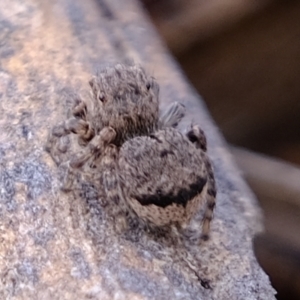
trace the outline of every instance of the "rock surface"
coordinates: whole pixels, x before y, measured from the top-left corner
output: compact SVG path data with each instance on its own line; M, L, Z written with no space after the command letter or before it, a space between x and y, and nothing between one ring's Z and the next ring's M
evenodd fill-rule
M5 0L0 2L0 96L0 299L219 299L274 299L274 291L267 276L257 263L252 246L253 236L261 230L261 213L254 198L235 167L223 141L201 100L187 82L176 64L165 49L136 1L130 0L98 0L76 1L64 0L51 2L30 0ZM210 281L210 289L205 289L193 274L184 270L173 255L172 247L162 249L160 244L143 236L140 241L132 238L109 234L105 216L99 202L102 193L87 187L81 198L60 192L57 167L44 149L49 129L65 118L68 110L68 102L75 93L85 93L90 76L104 65L132 60L140 63L155 76L161 87L160 97L162 107L174 101L183 102L187 108L187 114L181 126L186 127L192 119L203 127L208 139L209 154L214 165L218 190L217 205L213 222L211 239L192 254L201 274Z

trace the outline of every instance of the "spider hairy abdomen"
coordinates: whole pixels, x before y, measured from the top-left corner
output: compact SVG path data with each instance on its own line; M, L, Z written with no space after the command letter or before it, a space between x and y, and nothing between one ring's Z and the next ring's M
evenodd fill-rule
M205 152L200 149L191 141L178 130L171 128L158 131L151 136L137 137L126 142L120 149L119 166L119 171L120 183L124 196L130 207L140 218L157 226L163 226L175 223L182 223L187 224L196 213L201 205L205 203L208 197L208 191L211 184L211 179L208 168L209 161ZM210 213L206 213L207 217L212 215L213 206L211 204L209 209ZM205 228L206 232L210 228Z

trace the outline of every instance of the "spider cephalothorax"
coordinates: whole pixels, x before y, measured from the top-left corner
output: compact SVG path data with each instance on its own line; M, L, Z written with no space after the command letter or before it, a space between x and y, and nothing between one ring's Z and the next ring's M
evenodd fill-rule
M146 135L157 129L159 116L159 103L158 99L159 87L154 79L146 75L145 71L140 67L136 65L132 66L116 65L115 67L106 69L97 76L93 77L90 81L90 85L93 93L93 106L91 112L92 118L91 123L97 135L105 127L112 127L116 133L114 143L119 145L129 138L139 135Z
M165 112L159 119L159 101L158 99L159 87L154 78L150 77L145 73L144 69L137 65L129 66L119 64L115 66L107 68L91 79L89 83L92 91L92 96L89 102L79 99L75 100L71 118L55 126L50 134L46 148L58 165L61 161L60 154L67 151L67 146L63 144L63 137L71 133L75 133L78 137L78 141L81 146L88 146L93 153L99 156L103 151L103 147L111 143L119 147L127 140L133 137L138 136L148 135L158 129L168 126L175 127L185 114L185 107L181 104L175 101ZM80 165L88 158L86 156Z

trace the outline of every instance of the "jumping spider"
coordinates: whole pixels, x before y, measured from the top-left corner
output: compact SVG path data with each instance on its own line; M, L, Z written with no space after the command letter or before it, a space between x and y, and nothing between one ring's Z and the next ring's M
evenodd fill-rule
M90 170L103 173L101 182L103 186L109 203L123 204L141 219L157 226L162 226L175 223L186 224L197 211L202 202L206 202L206 208L203 221L202 235L205 240L208 236L209 228L215 203L216 189L211 165L206 153L206 139L204 133L198 126L193 126L185 136L175 128L184 115L185 111L184 106L176 102L169 107L163 115L159 116L158 85L153 78L147 76L144 70L138 66L117 65L105 70L89 82L92 90L92 101L90 109L85 102L77 99L73 111L73 117L54 127L49 137L46 149L57 163L60 164L60 155L67 151L67 145L62 143L64 137L72 133L77 134L79 144L84 148L83 153L68 162L69 170L63 187L67 190L72 187L72 173L84 166L89 166Z
M185 135L171 127L156 131L148 136L142 136L126 141L118 151L115 146L110 145L107 155L110 159L107 166L115 165L108 169L116 171L107 174L107 180L106 191L109 198L123 197L123 201L143 220L156 226L162 226L176 224L183 228L188 225L191 219L197 212L201 204L206 204L202 227L202 239L207 240L215 204L216 190L212 168L206 152L206 138L200 127L194 124Z

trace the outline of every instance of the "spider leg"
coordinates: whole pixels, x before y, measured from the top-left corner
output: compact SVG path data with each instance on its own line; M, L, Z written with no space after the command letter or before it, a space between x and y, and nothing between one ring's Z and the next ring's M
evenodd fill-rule
M69 143L69 138L65 137L71 133L74 133L78 135L78 143L84 147L94 136L94 131L90 124L87 121L87 108L86 103L79 98L75 98L74 102L74 106L72 112L73 117L61 123L54 127L49 135L45 148L46 151L49 152L53 159L58 166L61 162L61 154L67 152Z
M199 148L205 152L207 151L207 144L206 137L203 130L197 125L191 125L191 126L190 130L186 133L186 135L191 142L195 144L197 148Z
M95 133L94 129L93 128L87 121L87 114L88 112L86 103L79 98L78 97L75 101L75 105L73 109L72 113L75 118L80 120L88 124L88 130L85 132L79 133L81 132L76 132L78 135L78 141L79 145L84 146L86 146L90 140L94 137Z
M206 199L206 205L204 213L203 221L202 226L202 237L201 235L202 240L208 240L209 238L210 224L213 217L213 214L216 203L216 195L217 191L216 186L213 170L211 163L206 153L207 146L206 139L205 135L202 129L197 125L193 125L190 130L186 134L189 140L196 145L196 147L202 150L202 155L205 165L207 172L208 181L207 182L208 185Z
M173 102L164 112L160 117L159 120L160 128L169 127L176 127L184 116L185 114L185 106L182 104L178 102Z
M109 144L105 152L105 154L102 161L103 171L103 185L109 202L112 202L118 205L120 201L119 196L119 191L118 193L119 188L117 174L117 163L118 155L117 148L115 145Z
M201 238L205 241L209 239L210 225L211 222L213 217L213 213L215 208L216 202L216 195L217 191L212 166L208 158L206 156L204 160L208 174L208 185L206 199L206 205L203 219L202 228L202 234Z
M65 137L71 133L78 134L81 139L85 141L89 140L94 136L94 132L89 123L83 120L73 117L55 126L49 136L46 144L45 149L52 157L55 162L59 165L61 161L60 154L66 152L68 148L68 141Z
M71 187L74 180L74 176L76 169L79 169L85 165L89 160L93 160L100 156L102 157L105 151L107 146L115 139L116 133L114 129L110 127L106 127L101 130L99 134L93 138L84 151L79 156L72 159L67 163L69 167L65 175L62 189L66 191L70 190Z
M106 200L109 205L110 209L113 209L113 213L109 214L114 218L113 222L116 230L118 233L122 233L128 225L128 221L124 213L127 209L121 188L118 173L118 150L116 146L110 143L106 149L106 151L102 161L103 172L102 173L102 181L104 189L106 196Z
M55 163L58 165L60 165L61 161L61 154L66 152L68 148L69 140L64 137L64 138L59 139L52 134L50 133L47 140L45 147L45 151L47 151L50 155Z
M79 98L76 98L75 100L75 104L73 108L72 113L74 117L79 118L85 120L86 120L87 112L87 108L86 103Z

